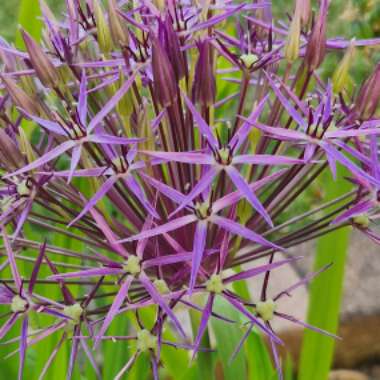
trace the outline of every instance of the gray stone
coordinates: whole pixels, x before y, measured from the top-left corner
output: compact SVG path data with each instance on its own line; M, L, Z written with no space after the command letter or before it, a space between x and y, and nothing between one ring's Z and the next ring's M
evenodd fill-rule
M347 370L335 370L330 373L328 380L369 380L369 378L367 375L357 371Z

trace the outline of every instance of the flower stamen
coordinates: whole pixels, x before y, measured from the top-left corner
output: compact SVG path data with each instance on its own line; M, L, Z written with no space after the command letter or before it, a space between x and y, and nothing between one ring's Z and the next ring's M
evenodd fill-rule
M271 299L267 299L266 301L261 301L256 304L256 309L259 316L266 322L270 321L273 319L275 310L277 309L277 306L275 302Z

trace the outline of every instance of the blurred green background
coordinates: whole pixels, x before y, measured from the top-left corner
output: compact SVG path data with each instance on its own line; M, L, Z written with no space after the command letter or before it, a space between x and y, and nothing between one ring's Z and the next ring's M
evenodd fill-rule
M21 0L0 0L0 35L10 41L14 40L17 29L18 24L19 24L18 20L19 8ZM64 0L47 0L46 3L50 6L57 16L61 12L65 2ZM28 4L29 3L38 8L39 0L28 0Z
M380 0L332 0L330 6L328 32L330 36L343 36L349 39L355 36L357 38L372 38L376 36L380 36ZM0 35L10 41L14 40L17 31L19 7L21 0L0 0ZM369 72L374 61L376 62L380 60L380 51L374 52L374 49L369 49L363 54L356 56L354 65L355 81L361 80ZM284 9L290 15L293 8L293 1L289 0L272 0L274 13L282 18L285 17ZM58 17L63 11L65 1L63 0L45 0ZM333 71L338 59L337 57L330 57L329 61L330 65L327 65L327 72ZM38 0L26 0L29 7L32 5L38 7ZM312 0L312 3L315 9L317 0Z
M360 38L372 38L380 35L380 0L332 0L329 15L330 20L328 31L330 36L340 35L348 39L353 37ZM17 41L17 25L22 23L25 28L32 27L38 7L38 0L24 0L20 15L20 6L21 0L0 0L0 35L10 42ZM200 357L197 364L189 368L185 356L179 355L173 350L168 353L163 351L164 363L168 371L168 378L176 379L191 380L203 378L209 380L213 376L210 372L211 365L207 358ZM252 333L245 348L247 366L254 375L251 380L268 380L273 379L273 368L270 362L269 356L261 342L259 337ZM376 62L380 61L380 49L360 49L360 54L356 54L352 70L352 85L360 83L373 67ZM117 350L110 348L104 355L104 362L110 366L110 374L114 372L114 368L124 363L128 355L127 350ZM316 350L318 356L325 355L325 361L333 348L322 338L318 341L312 341L313 346L308 353L309 357L304 362L313 362ZM17 369L16 360L0 361L0 380L6 379L13 380ZM273 0L274 13L282 18L286 17L285 11L291 14L293 6L293 1L287 0ZM67 364L65 355L60 356L48 379L60 380L65 378L65 368ZM139 380L147 378L146 372L149 364L141 360L136 370L125 378ZM332 74L341 55L337 54L328 56L323 75ZM239 379L239 360L226 371L224 380ZM46 0L58 18L63 10L64 0ZM34 355L43 356L42 351L29 350L28 363L38 362L34 365L37 369L41 362ZM241 335L240 331L228 331L225 338L233 343ZM94 379L93 373L75 373L75 379ZM219 363L227 364L230 351L220 352ZM290 361L286 366L286 380L294 380ZM343 259L340 268L343 272L344 265L345 249L343 243L342 254ZM329 240L322 240L319 246L329 245ZM342 239L346 238L336 235L326 239ZM323 321L319 320L318 326L329 328L328 321L326 326L322 326ZM110 379L106 368L103 379ZM304 375L301 380L312 380L310 376ZM312 378L316 380L325 380L324 376ZM219 328L220 335L226 334L226 331ZM335 313L339 316L339 304ZM212 326L217 331L218 325ZM240 368L244 368L244 358L243 363ZM332 258L327 256L328 262ZM36 375L29 378L36 379ZM222 351L225 347L221 345Z

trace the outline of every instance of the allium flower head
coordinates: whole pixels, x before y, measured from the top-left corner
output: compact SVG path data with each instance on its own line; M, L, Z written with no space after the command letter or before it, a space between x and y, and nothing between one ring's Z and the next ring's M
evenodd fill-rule
M0 329L1 340L21 321L19 378L23 378L26 350L53 334L60 336L41 373L43 379L62 346L70 346L68 380L86 356L97 377L102 379L102 364L94 353L110 340L133 347L114 379L121 379L141 354L149 358L154 378L158 379L162 370L161 351L166 345L191 351L193 359L203 350L202 339L214 317L228 324L237 323L214 309L220 298L241 315L245 330L235 356L254 328L269 340L280 379L282 375L277 346L282 343L271 325L277 317L324 334L330 334L281 311L281 300L329 267L310 274L276 294L270 294L271 273L300 259L289 252L289 248L347 225L353 225L379 244L380 238L374 226L380 215L379 121L376 116L380 99L379 64L355 95L347 92L345 83L349 73L348 58L342 58L346 65L331 79L323 80L320 72L327 54L345 53L350 57L355 46L378 45L379 41L327 39L328 0L323 0L312 22L310 1L295 1L293 17L279 23L272 19L271 2L121 1L66 0L65 20L56 20L46 5L41 4L45 26L42 41L36 41L26 32L22 32L27 51L21 51L0 40L0 226L5 260L0 263L0 304L8 308ZM331 201L331 197L303 205L302 198L314 186L319 186L322 173L350 184L352 190ZM262 293L243 297L233 285L241 281L262 283ZM126 331L108 335L110 326L125 315L133 321ZM200 313L193 336L178 312ZM140 315L148 308L155 310L151 326ZM31 330L27 327L35 314L47 315Z

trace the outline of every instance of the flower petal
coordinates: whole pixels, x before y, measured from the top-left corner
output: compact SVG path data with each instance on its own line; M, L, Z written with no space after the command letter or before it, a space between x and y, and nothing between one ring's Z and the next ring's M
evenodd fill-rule
M217 215L210 216L210 221L216 224L220 227L232 233L254 242L261 245L273 248L277 250L283 251L283 248L272 243L256 233L241 225L231 220Z
M120 243L143 239L155 236L178 229L184 226L194 222L198 219L195 215L186 215L163 224L149 230L143 231L135 235L125 239L119 241Z
M144 272L142 272L139 277L140 282L151 297L163 310L170 318L173 322L175 326L178 331L182 336L182 337L186 338L186 334L179 321L170 307L169 307L164 299L156 289Z
M273 227L273 223L269 215L260 201L256 196L249 186L245 179L235 167L229 166L226 170L227 174L238 190L243 194L245 198L251 205L264 219L271 227Z
M129 288L133 280L133 276L127 276L120 288L109 310L101 328L95 339L94 344L94 348L96 348L101 340L101 339L111 323L118 312L126 297L127 297Z
M104 134L94 134L87 137L86 140L91 142L103 144L116 145L136 144L137 143L143 141L143 139L141 138L130 138L115 136L102 133Z
M180 204L184 201L185 197L182 193L175 189L149 176L142 172L140 174L143 179L160 192L164 194L167 197L177 203Z
M282 341L267 327L259 321L259 320L246 310L246 308L236 299L232 297L228 296L224 294L224 298L234 307L244 316L246 317L252 322L263 332L270 338L276 341L277 343L282 344Z
M22 113L26 115L26 117L30 119L44 128L49 131L62 136L66 136L61 126L56 122L40 118L40 117L35 116L28 113L24 110L22 110Z
M160 158L164 160L185 163L194 164L211 165L215 163L214 158L209 154L200 153L196 152L171 152L149 151L140 151L140 153L146 154L153 157Z
M366 213L374 207L374 202L371 200L365 200L360 202L353 206L333 220L332 224L337 224L345 222L356 216Z
M157 219L160 219L159 215L155 209L147 199L145 194L140 185L135 179L132 175L127 175L127 176L123 178L123 180L128 187L131 192L136 196L143 205L150 215Z
M283 156L279 155L259 154L248 154L244 155L234 156L232 163L235 164L244 164L267 165L285 165L300 164L304 164L305 162L304 160L291 157Z
M340 338L336 335L328 332L327 331L311 325L296 318L292 316L283 313L277 312L276 311L275 315L281 318L282 318L306 328L316 332L330 337L335 339L339 339Z
M3 240L6 251L8 258L12 275L14 281L18 291L20 291L22 286L22 283L20 275L17 266L14 252L12 248L8 237L4 229L3 228L2 232Z
M242 126L238 130L231 139L229 143L230 146L233 147L235 152L238 150L241 144L245 142L249 134L254 126L254 122L258 119L270 95L266 95L255 108Z
M202 175L201 179L198 182L189 193L185 196L183 200L180 204L169 216L169 218L170 218L184 208L189 205L189 203L193 201L196 197L208 188L212 183L218 172L218 171L215 167L211 167L206 173Z
M329 144L325 142L321 142L320 145L326 152L329 155L348 169L352 174L363 178L367 180L371 183L377 186L380 186L380 181L368 174L366 172L351 161L343 154L339 151Z
M49 275L49 279L56 280L60 280L72 278L87 278L101 276L113 275L117 275L125 273L124 269L118 268L110 268L107 267L103 268L94 268L76 272L62 273L50 276Z
M281 140L287 140L299 142L303 142L308 140L308 136L301 132L295 131L297 130L288 129L280 127L274 127L270 126L257 122L252 124L257 128L270 135L272 135ZM240 117L240 118L249 122L249 120L241 116Z
M10 318L1 326L0 331L0 339L2 339L12 327L15 323L17 320L19 316L18 314L12 314Z
M27 343L28 335L28 316L24 316L23 319L21 329L20 339L19 360L18 380L22 380L23 378L24 367L25 363L26 353L28 342Z
M245 196L239 189L215 201L213 205L213 211L216 213L229 206L237 202ZM286 169L282 169L272 174L252 183L248 185L251 191L255 191L274 181L279 178L286 173Z
M73 375L74 367L77 357L79 349L79 345L80 341L77 339L72 339L70 355L69 360L69 364L66 378L67 380L71 380ZM77 336L80 331L79 325L74 326L74 337Z
M72 155L71 159L69 175L67 181L68 185L70 183L76 169L79 163L80 157L81 159L82 144L78 144L80 145L75 146L72 151Z
M305 119L301 116L291 104L282 93L275 83L272 79L270 74L264 72L269 83L272 89L281 103L288 113L298 125L305 129L307 128L307 123Z
M99 112L90 122L88 126L88 132L90 133L116 106L122 98L128 91L134 82L137 74L138 74L138 70L135 70L125 83L121 87L114 95L104 106Z
M262 265L257 267L242 271L226 278L224 281L225 283L229 283L237 281L245 280L247 279L275 269L284 265L300 259L302 257L297 257L295 258L285 259L269 264Z
M199 349L203 335L208 325L208 322L212 313L213 304L214 300L215 294L211 293L213 294L209 294L206 304L203 310L201 319L198 330L197 335L194 342L193 357L192 355L193 360Z
M193 241L194 241L193 250L193 256L192 261L191 274L189 286L189 294L191 295L196 283L196 281L199 269L200 268L206 245L207 231L207 222L203 221L199 221L196 226L196 228Z
M85 70L83 68L79 92L78 107L78 113L80 121L83 127L87 125L87 78Z
M38 168L47 163L58 157L78 144L77 141L69 140L54 148L46 153L42 156L31 163L16 171L7 175L3 177L6 178L18 175Z
M83 209L76 218L71 221L68 226L70 227L83 217L86 213L96 205L98 201L100 201L114 185L118 178L115 176L112 177L108 178L102 185L95 194L85 205Z
M46 248L46 239L45 242L40 246L39 253L34 265L32 273L30 279L28 290L29 294L32 294L33 292L34 287L36 283L40 268L45 254Z
M200 130L201 135L205 137L208 141L210 145L214 147L218 147L218 143L212 132L210 127L202 117L198 111L197 110L195 106L185 94L184 95L184 100Z

